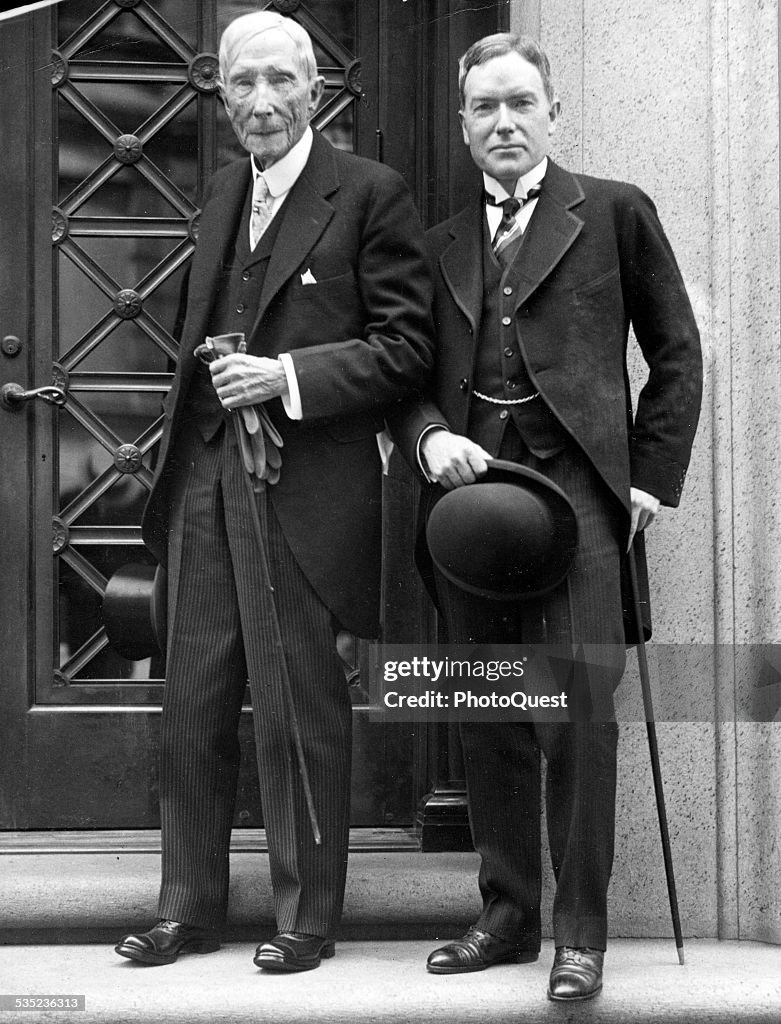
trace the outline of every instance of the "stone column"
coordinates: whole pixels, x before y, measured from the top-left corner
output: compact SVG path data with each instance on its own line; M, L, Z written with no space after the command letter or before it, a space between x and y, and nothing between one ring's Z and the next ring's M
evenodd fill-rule
M563 107L553 157L572 170L635 182L653 197L680 264L702 332L706 377L704 405L688 481L679 510L665 510L648 534L656 645L680 645L688 655L681 673L665 673L664 647L650 648L659 708L671 708L675 722L659 722L658 731L684 933L781 941L781 856L781 724L750 721L759 715L779 718L781 657L761 645L777 643L781 625L781 437L781 349L779 301L778 4L717 0L692 5L672 0L652 5L636 0L512 0L511 28L538 36L548 53ZM622 725L616 868L611 893L613 935L671 934L643 723ZM631 666L619 692L619 715L641 717L636 670ZM635 353L630 367L634 386L643 382L643 359Z

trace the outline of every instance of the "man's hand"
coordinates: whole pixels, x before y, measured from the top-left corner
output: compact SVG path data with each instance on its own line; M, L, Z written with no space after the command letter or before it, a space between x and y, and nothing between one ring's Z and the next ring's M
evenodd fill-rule
M210 364L213 385L223 406L228 409L257 404L287 393L288 389L287 380L281 361L277 359L258 357L243 353L236 353L219 358Z
M656 497L638 488L631 487L630 491L631 507L631 528L627 551L630 549L636 533L643 530L652 523L658 512L660 503Z
M487 460L493 457L481 447L466 437L451 433L444 429L436 429L427 433L421 443L421 453L431 479L448 490L467 484L474 483L477 478L487 472Z

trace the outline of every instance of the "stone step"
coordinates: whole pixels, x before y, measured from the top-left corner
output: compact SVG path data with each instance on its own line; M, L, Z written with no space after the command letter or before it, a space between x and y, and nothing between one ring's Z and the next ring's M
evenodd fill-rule
M688 944L686 967L679 966L671 942L660 940L617 940L610 944L606 958L603 992L592 1001L568 1006L546 1000L547 981L553 954L551 943L545 943L539 962L527 965L501 965L479 973L444 977L427 974L424 964L432 942L419 940L381 941L375 939L337 943L336 956L314 971L282 976L256 970L252 962L256 942L231 942L208 956L183 956L173 965L148 969L116 956L111 947L95 945L0 947L0 992L32 995L84 995L86 1012L3 1013L9 1021L99 1024L170 1024L214 1024L215 1020L242 1024L433 1024L628 1024L778 1024L781 1016L777 946L695 939Z
M160 877L160 852L96 852L87 848L82 852L19 852L0 855L0 942L109 941L121 931L147 927L156 917L156 903ZM347 938L426 938L458 935L479 913L480 902L477 884L478 857L474 853L423 854L416 850L351 850L341 936ZM231 886L226 938L245 938L274 931L274 922L267 853L235 850L231 855Z

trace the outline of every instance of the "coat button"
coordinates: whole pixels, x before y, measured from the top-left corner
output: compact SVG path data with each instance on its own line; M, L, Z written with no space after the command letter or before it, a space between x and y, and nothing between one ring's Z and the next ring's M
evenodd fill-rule
M508 419L507 418L509 414L507 410L501 410L499 414L499 418L502 420Z
M466 391L468 389L468 385L469 383L467 378L464 378L460 380L459 386L462 391Z
M504 286L503 291L504 295L508 296L512 295L513 289L509 286Z
M504 348L504 353L505 357L509 358L514 356L514 352L512 348L508 347Z
M245 270L242 274L242 280L246 282L250 280L252 276L250 272Z
M236 312L239 314L245 313L246 307L244 303L239 303L236 307Z
M508 316L504 316L502 319L502 324L505 326L510 326L512 322L512 318Z
M510 389L514 389L518 386L516 381L511 380L507 380L506 382L506 386Z

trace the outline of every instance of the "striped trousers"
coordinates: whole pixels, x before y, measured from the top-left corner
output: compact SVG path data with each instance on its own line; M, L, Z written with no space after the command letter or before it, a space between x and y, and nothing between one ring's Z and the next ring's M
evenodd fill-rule
M208 444L192 426L185 427L177 443L169 551L169 624L167 672L161 731L160 799L163 855L159 916L205 927L221 928L226 916L229 876L229 844L239 765L238 723L247 681L251 692L260 790L278 930L329 936L341 917L347 862L351 741L351 706L344 674L337 656L331 614L316 595L288 547L266 493L256 498L273 591L312 790L322 835L322 846L314 843L285 708L278 657L274 654L270 594L263 576L251 503L233 430L229 422Z
M620 511L584 455L571 448L543 462L530 454L515 431L509 431L500 455L543 473L567 493L578 517L579 547L573 569L563 584L537 601L507 603L483 600L460 591L437 573L437 591L450 643L533 643L601 645L602 672L578 681L570 693L571 722L462 722L460 727L473 840L481 858L479 882L484 906L477 927L535 951L541 946L541 753L547 761L545 796L549 844L556 882L553 915L554 944L605 949L607 936L607 894L614 848L617 725L614 720L613 691L620 681L625 661L620 578Z

